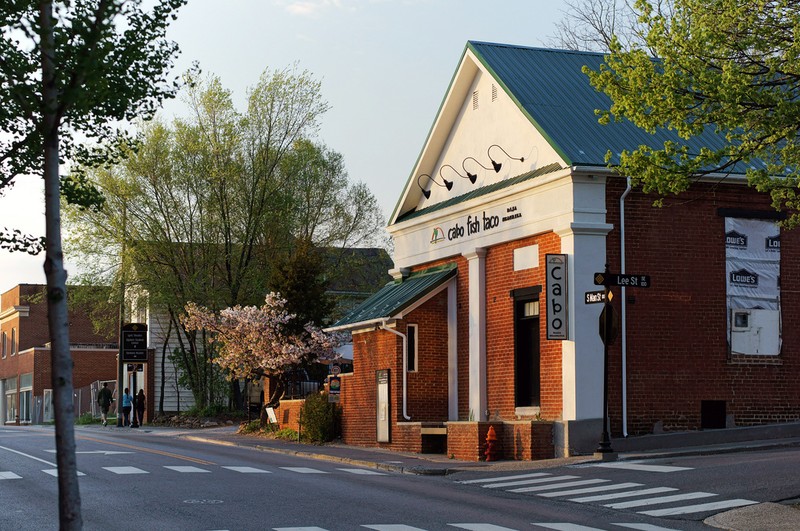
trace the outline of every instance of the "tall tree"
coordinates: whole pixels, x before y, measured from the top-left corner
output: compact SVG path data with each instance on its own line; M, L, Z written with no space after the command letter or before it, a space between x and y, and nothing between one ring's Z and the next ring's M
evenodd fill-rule
M631 0L566 0L562 18L554 24L555 32L549 38L549 43L556 48L584 51L608 51L614 38L626 45L635 42L641 42L641 36L638 32L638 26L636 22L637 14L631 5Z
M320 85L310 74L295 67L277 71L266 70L250 93L246 110L238 111L219 79L211 78L197 83L186 92L192 116L169 125L155 122L143 126L141 144L121 165L94 171L90 177L106 198L102 210L70 209L69 218L75 237L72 241L84 259L80 263L96 273L93 281L112 281L130 267L128 276L147 292L151 307L164 309L169 317L172 336L181 344L176 357L197 405L203 407L219 401L214 385L219 372L208 360L217 354L201 332L182 327L179 319L187 302L194 301L215 310L238 305L253 305L263 298L270 274L281 257L290 255L297 239L311 238L313 244L343 245L370 241L383 227L376 200L363 185L350 185L339 154L306 140L314 136L321 116L328 108L321 96ZM128 241L124 261L117 259L124 243Z
M635 7L639 12L645 46L634 44L627 49L617 40L612 41L610 55L598 71L586 71L593 85L611 96L612 106L600 115L603 122L626 119L651 133L661 128L676 131L676 137L659 145L643 145L622 151L618 171L629 176L647 192L670 194L685 190L695 177L716 173L746 172L750 183L760 191L771 193L774 206L789 213L788 226L800 224L798 188L800 184L800 43L800 3L795 0L674 0L666 11L653 1L637 0Z
M123 135L117 127L120 122L152 114L162 100L173 95L176 87L165 78L177 50L176 45L165 40L165 30L184 0L154 0L150 11L143 9L140 0L15 0L0 3L0 130L5 134L0 141L0 190L9 186L20 175L40 175L45 183L46 234L44 239L7 229L0 233L0 247L38 252L46 242L45 268L52 355L52 378L56 431L59 495L59 516L61 529L79 529L83 527L74 448L72 385L72 367L69 349L66 282L61 237L60 202L62 195L71 201L86 205L98 203L98 196L80 175L61 180L58 166L65 161L81 161L89 164L116 156L116 141Z

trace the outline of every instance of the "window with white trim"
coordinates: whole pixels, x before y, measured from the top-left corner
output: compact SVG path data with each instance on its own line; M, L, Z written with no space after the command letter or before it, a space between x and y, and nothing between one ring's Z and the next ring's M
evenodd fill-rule
M409 324L406 331L407 339L407 372L416 372L418 367L418 325L414 324Z
M16 332L16 328L12 328L11 333L10 342L10 346L11 356L14 356L17 352Z
M5 359L7 355L7 334L5 331L0 334L0 349L2 352L2 359Z

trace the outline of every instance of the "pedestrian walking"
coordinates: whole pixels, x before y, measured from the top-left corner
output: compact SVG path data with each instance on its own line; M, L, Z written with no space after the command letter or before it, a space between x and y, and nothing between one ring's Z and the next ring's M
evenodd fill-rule
M132 407L133 402L133 398L130 394L128 388L125 388L122 398L123 422L123 426L130 426L130 415Z
M113 401L112 393L108 388L108 383L104 381L102 389L98 392L97 401L98 405L100 406L102 423L103 426L107 426L107 417L110 406Z
M146 398L143 389L140 389L136 396L136 413L139 427L143 425L143 421L146 401Z

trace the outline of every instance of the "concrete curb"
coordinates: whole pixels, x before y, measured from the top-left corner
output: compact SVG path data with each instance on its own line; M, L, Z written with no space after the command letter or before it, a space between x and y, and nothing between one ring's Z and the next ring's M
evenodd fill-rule
M420 467L416 466L410 467L389 463L384 463L371 461L296 450L291 450L260 445L242 444L237 442L191 435L187 435L180 438L193 441L219 445L254 449L260 451L326 461L342 463L380 470L417 475L447 475L449 469L445 468Z

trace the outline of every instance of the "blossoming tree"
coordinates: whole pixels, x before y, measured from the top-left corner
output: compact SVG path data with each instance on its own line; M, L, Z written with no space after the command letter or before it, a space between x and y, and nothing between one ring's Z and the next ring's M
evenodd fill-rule
M204 307L191 302L186 305L186 315L182 319L183 326L189 331L205 331L212 345L218 347L218 354L211 359L233 379L263 377L275 384L271 386L274 390L267 404L276 403L284 389L282 374L301 363L336 359L338 355L334 350L344 342L341 334L330 334L311 324L306 324L301 333L291 333L289 325L297 317L285 310L286 300L276 293L269 293L262 307L239 305L221 310L218 314Z

